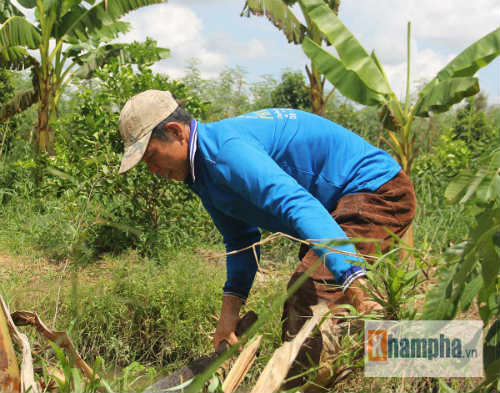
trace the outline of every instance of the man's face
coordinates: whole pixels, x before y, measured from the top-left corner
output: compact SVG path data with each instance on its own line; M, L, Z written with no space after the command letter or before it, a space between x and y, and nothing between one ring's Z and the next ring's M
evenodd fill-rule
M151 139L142 160L146 163L149 171L153 174L166 177L170 180L174 180L181 181L185 180L188 175L189 168L188 163L188 153L189 131L183 128L177 132L169 130L169 140L165 141L156 139Z

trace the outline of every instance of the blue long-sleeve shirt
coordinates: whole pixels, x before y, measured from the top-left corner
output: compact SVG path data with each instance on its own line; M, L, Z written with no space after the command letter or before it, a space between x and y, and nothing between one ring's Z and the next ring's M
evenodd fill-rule
M346 235L330 214L342 196L360 192L372 192L394 177L402 169L391 156L370 144L354 133L324 118L303 111L287 109L266 109L260 111L208 124L193 122L189 147L191 174L187 182L189 186L200 198L223 237L227 252L242 249L260 240L260 228L273 232L282 232L303 239L347 239ZM252 249L227 256L227 280L223 291L245 299L248 295L257 269L254 253ZM356 257L332 252L315 245L314 249L319 257L324 257L326 265L340 285L348 285L363 270L358 266L362 261ZM333 247L341 251L355 252L354 246L350 244Z

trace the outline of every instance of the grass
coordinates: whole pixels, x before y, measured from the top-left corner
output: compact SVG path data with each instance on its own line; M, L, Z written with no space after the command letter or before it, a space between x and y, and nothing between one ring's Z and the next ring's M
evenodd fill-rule
M224 275L220 269L202 263L200 259L181 252L162 266L137 256L133 252L117 258L104 258L100 264L82 268L68 267L65 272L62 264L53 265L45 262L39 269L33 269L28 274L20 271L11 275L7 281L3 281L0 287L13 309L32 309L37 311L45 321L53 321L56 308L57 294L60 290L56 328L69 330L84 357L91 358L98 355L117 366L124 366L136 360L149 364L163 366L200 355L209 349L210 335L215 315L219 308Z
M212 351L211 340L221 303L222 288L225 274L219 262L205 263L202 256L182 252L168 256L168 261L161 265L130 252L117 257L106 256L97 264L76 268L38 258L2 257L0 267L0 290L9 304L11 311L23 309L36 311L51 328L56 311L56 301L59 297L55 328L67 331L84 359L91 365L100 357L106 366L105 373L115 379L123 375L123 369L132 364L154 367L155 374L166 375L185 365L190 361ZM287 281L274 274L259 278L253 290L255 295L245 308L262 312L277 294L284 290ZM264 331L266 339L261 351L268 355L259 357L258 363L262 367L278 344L280 335L280 315L276 315L272 323L273 329ZM31 340L38 347L43 345L32 331L28 331Z
M223 248L219 246L207 249L202 246L179 249L163 247L154 261L129 250L118 255L104 254L98 257L85 247L85 229L92 225L91 216L82 215L82 203L72 205L49 199L40 204L28 198L21 203L18 198L0 207L0 249L15 257L0 258L0 291L13 310L26 309L36 311L48 325L68 332L84 359L110 380L117 391L140 390L156 377L169 374L195 358L212 351L211 340L220 308L222 289L225 277ZM466 232L467 220L455 207L446 204L433 208L431 197L427 200L425 195L420 195L421 203L414 225L416 245L422 250L416 265L430 273L439 260L440 253L450 242L459 241ZM257 275L251 296L245 308L263 315L276 298L284 293L288 279L297 261L298 245L288 240L279 239L262 247L261 266L265 272ZM437 387L435 379L366 379L358 356L351 349L355 342L343 347L336 364L353 368L352 374L332 391L401 392L431 391ZM256 332L264 335L257 360L241 389L249 390L281 341L281 312L277 312ZM418 302L406 302L415 292L422 293L429 282L415 288L409 283L402 285L402 292L393 294L391 308L396 314L409 315L419 306ZM377 278L379 283L394 281L389 275L409 273L416 268L394 264L394 269L380 269L379 273L387 276ZM455 379L450 382L456 391L464 392L475 386L476 381ZM53 350L43 349L37 362L58 363ZM45 343L28 330L30 340L38 349L45 348Z
M54 318L59 289L60 293L55 328L68 331L83 358L90 364L101 363L97 370L104 375L116 391L139 391L156 377L169 374L195 358L212 351L211 339L221 301L221 290L224 280L221 250L203 250L195 253L183 251L166 256L162 264L143 258L130 250L118 257L104 256L97 265L73 266L32 257L20 258L2 258L0 266L0 290L9 303L11 310L26 309L36 311L50 327ZM436 382L430 379L364 378L361 361L352 349L360 345L361 336L356 336L339 355L336 366L353 367L353 373L331 391L340 392L411 392L430 391ZM273 266L272 272L258 275L246 308L263 315L270 305L285 289L292 266L284 264L279 268L277 262L269 261L267 267ZM264 335L257 361L242 386L243 391L251 389L274 350L280 345L281 327L281 313L274 313L258 333ZM476 383L472 380L452 380L452 385L460 392L469 391ZM53 351L49 349L50 356L42 356L37 360L58 363ZM37 349L45 344L29 331L31 342L37 343ZM380 270L387 281L389 274L400 274L399 270L389 270Z

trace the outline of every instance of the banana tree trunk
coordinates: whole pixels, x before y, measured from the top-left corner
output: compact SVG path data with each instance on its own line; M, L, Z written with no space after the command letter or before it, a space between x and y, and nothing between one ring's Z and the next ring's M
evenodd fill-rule
M45 153L53 153L52 147L54 138L50 120L54 120L55 115L54 108L54 103L52 97L52 89L49 82L45 81L41 83L38 113L38 123L36 131L37 149L38 154Z
M36 131L37 152L40 154L44 152L47 152L49 125L48 119L49 115L49 101L47 85L46 83L41 82L40 94L38 112L38 123Z
M20 375L18 366L10 335L6 317L3 311L2 307L0 307L0 392L20 392L21 385L20 382Z
M407 230L403 235L401 239L405 243L411 248L415 247L414 246L414 237L413 224L410 224ZM403 171L411 178L411 169L412 157L410 152L410 156L406 158L405 163L407 164L403 167ZM403 261L409 257L410 262L413 262L414 260L413 254L406 250L402 249L400 253L400 260ZM418 200L416 200L417 206L418 204Z
M8 119L5 123L4 129L0 144L0 159L2 155L5 142L8 130L9 130L9 122Z
M309 91L311 98L312 105L312 109L313 113L317 114L324 117L325 113L326 103L327 99L325 99L324 90L324 81L321 77L321 73L318 71L314 65L312 65L310 70L306 65L306 71L308 76L310 87Z

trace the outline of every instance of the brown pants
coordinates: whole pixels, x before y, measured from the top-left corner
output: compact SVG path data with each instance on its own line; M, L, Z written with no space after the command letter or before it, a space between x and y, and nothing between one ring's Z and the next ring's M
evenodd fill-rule
M400 237L406 232L415 214L416 202L414 190L410 179L402 170L394 178L383 185L373 193L359 193L346 196L340 199L335 209L330 213L349 238L357 237L379 239L378 243L368 242L355 243L358 252L365 255L375 254L378 244L382 252L386 252L394 240L385 229L386 228ZM292 339L312 314L311 307L321 301L325 301L331 309L340 304L348 304L349 300L345 295L340 286L336 285L332 273L326 268L325 264L321 264L285 304L282 318L283 322L282 340L287 341ZM322 357L323 344L320 333L306 341L288 376L296 375L302 371L302 365L308 365L312 362L317 365ZM318 259L316 255L307 245L302 245L299 254L300 262L288 284L288 288ZM288 388L301 384L304 380L296 379ZM334 324L337 320L327 321Z

